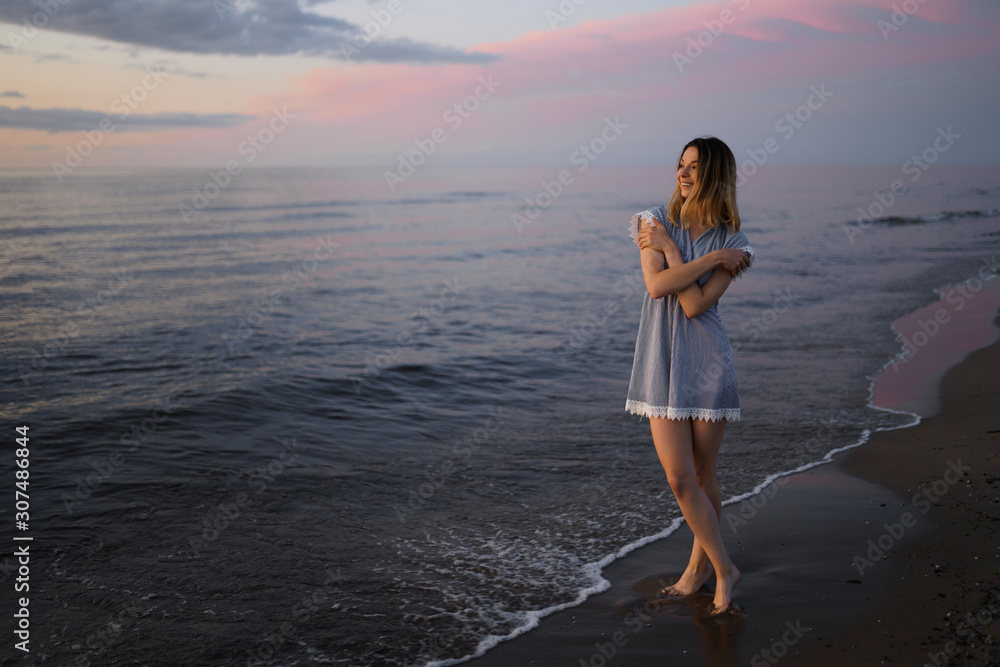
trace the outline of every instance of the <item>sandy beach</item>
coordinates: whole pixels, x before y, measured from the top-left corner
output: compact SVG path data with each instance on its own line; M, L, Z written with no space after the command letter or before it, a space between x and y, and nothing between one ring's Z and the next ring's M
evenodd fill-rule
M717 619L706 616L713 595L707 589L687 600L663 599L656 593L663 583L675 581L688 557L691 535L686 527L611 564L603 572L612 587L576 606L543 618L538 628L500 645L468 665L508 665L753 665L1000 665L1000 647L995 638L1000 610L1000 342L967 354L969 326L1000 325L992 297L983 297L919 351L920 362L885 370L893 379L873 393L898 409L915 404L940 408L916 426L874 433L867 443L834 456L832 462L781 479L756 497L723 508L722 533L742 576L735 598L742 611ZM952 366L942 377L927 368Z
M926 537L911 543L907 538L888 552L885 563L893 570L887 599L873 611L860 614L849 632L787 661L788 665L885 664L891 661L916 665L1000 665L1000 545L1000 342L974 352L945 374L939 388L944 409L914 428L878 433L871 442L846 455L841 468L853 475L869 480L910 500L907 509L919 522L935 523Z

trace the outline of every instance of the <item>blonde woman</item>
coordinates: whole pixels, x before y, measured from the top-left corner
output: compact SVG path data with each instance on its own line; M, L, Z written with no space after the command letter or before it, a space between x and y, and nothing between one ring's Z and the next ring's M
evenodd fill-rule
M655 448L685 520L695 535L689 564L678 581L660 592L684 597L698 591L714 572L716 583L712 614L728 612L740 573L726 551L719 528L721 501L716 474L716 460L727 422L740 420L740 407L731 346L716 305L735 277L750 266L755 253L741 230L736 201L736 162L730 147L715 137L698 137L684 146L677 165L676 185L668 204L635 215L630 223L630 234L641 250L641 264L647 290L643 302L626 407L629 413L648 416Z

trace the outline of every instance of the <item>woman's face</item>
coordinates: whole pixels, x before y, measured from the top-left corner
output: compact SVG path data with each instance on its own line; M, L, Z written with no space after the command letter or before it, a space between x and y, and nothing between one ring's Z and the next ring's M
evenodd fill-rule
M677 173L677 179L680 189L682 197L687 198L692 191L694 186L697 182L697 172L698 150L696 146L690 146L684 152L678 164Z

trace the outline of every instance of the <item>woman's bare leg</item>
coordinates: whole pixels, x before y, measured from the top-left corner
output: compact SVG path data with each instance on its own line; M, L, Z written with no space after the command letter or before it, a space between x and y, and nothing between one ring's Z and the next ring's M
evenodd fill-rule
M694 463L699 486L705 491L718 517L721 517L721 498L716 473L716 461L723 438L726 421L713 422L701 420L691 420ZM695 536L688 566L678 581L660 591L669 595L686 596L698 591L713 572L711 562L697 538Z
M717 508L707 493L699 483L699 466L707 483L709 471L714 481L714 460L720 444L724 424L686 420L651 418L650 423L655 446L669 483L685 519L695 536L697 550L705 553L717 576L715 600L715 613L726 611L731 603L732 589L739 580L740 573L729 557L723 545L719 528L721 507ZM693 549L692 557L697 572L701 562ZM694 463L697 438L699 464ZM712 483L715 489L714 493L718 496L717 483Z

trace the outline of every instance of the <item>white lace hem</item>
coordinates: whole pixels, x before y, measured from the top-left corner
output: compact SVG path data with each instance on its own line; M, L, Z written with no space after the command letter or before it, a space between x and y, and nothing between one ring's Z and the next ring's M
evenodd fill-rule
M644 402L628 399L624 408L632 414L649 417L665 418L673 420L693 419L716 422L725 419L729 421L739 421L741 417L740 408L721 408L717 409L699 408L676 408L669 406L652 406Z
M645 212L636 213L629 222L629 231L630 237L635 244L638 245L638 225L635 223L637 218L644 222L649 222L650 218L656 218L648 211L643 211Z

